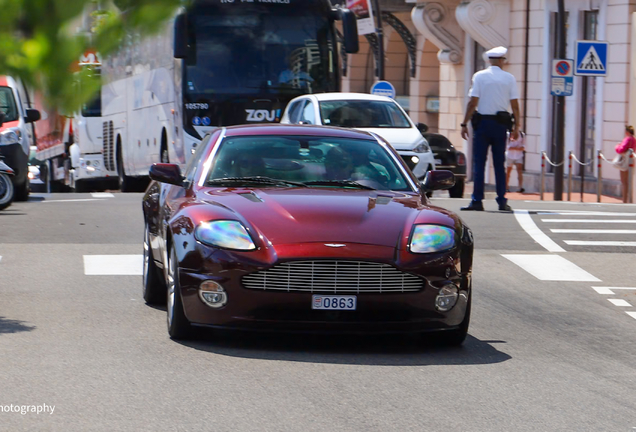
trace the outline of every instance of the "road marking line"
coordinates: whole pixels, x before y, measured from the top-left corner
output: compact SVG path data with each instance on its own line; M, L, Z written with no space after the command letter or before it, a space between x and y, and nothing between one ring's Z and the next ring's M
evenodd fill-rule
M91 196L94 198L114 198L114 196L112 193L104 192L94 192L96 193L91 193ZM636 216L635 214L634 216Z
M631 317L636 319L636 312L626 312L630 317L631 315Z
M614 290L636 290L636 287L592 287L598 294L602 294L615 295Z
M501 254L503 256L540 280L549 281L599 281L601 280L559 255L525 255Z
M538 243L550 252L567 252L557 244L538 228L532 219L527 210L514 210L514 214L521 227L531 236L534 241Z
M607 229L609 230L597 229L550 229L551 232L556 233L575 233L598 234L636 234L636 230L620 230L622 229L615 230Z
M589 211L577 211L561 210L557 211L541 210L536 210L536 214L541 215L555 215L578 216L612 216L635 217L636 213L611 212ZM533 209L528 211L533 212Z
M628 247L636 247L636 241L632 242L624 241L588 241L568 240L564 240L565 243L569 245L586 246L605 246Z
M83 255L85 275L143 275L143 255Z
M636 223L636 220L610 220L588 219L542 219L542 222L571 223L625 223L632 224Z
M608 301L609 301L616 306L623 307L631 307L632 305L625 300L621 299L608 299Z
M101 199L90 198L86 199L76 199L56 200L44 200L40 202L45 203L50 203L69 202L76 202L95 201L99 201L104 200L106 199Z

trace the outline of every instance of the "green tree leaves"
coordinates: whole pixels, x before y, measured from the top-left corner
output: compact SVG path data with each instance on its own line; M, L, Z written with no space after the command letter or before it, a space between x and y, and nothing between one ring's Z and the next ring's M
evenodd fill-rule
M164 22L171 17L179 6L184 4L183 0L115 0L111 2L92 0L0 0L0 73L22 79L26 84L42 92L49 103L67 112L72 112L88 101L101 86L98 76L89 68L77 69L80 56L90 49L99 53L103 57L119 49L127 33L147 34L158 31Z

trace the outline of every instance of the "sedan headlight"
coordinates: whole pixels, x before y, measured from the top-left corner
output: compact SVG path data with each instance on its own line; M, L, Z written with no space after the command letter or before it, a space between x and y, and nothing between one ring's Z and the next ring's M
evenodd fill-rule
M409 245L410 251L414 253L430 253L444 251L453 248L455 245L455 233L454 229L448 227L437 225L425 225L421 224L414 227Z
M247 251L257 249L246 229L240 222L231 220L216 220L218 221L202 222L195 230L195 238L199 241L207 245L229 249Z
M12 130L7 130L1 133L0 134L0 145L8 145L18 143L20 142L19 135L16 131Z
M423 141L413 149L414 152L419 153L425 153L430 152L430 148L427 142L425 141Z

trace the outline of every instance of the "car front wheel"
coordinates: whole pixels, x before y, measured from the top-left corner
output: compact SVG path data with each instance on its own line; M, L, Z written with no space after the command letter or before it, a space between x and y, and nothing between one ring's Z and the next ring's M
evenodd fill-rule
M166 285L159 276L159 271L153 257L150 241L148 225L146 223L143 245L143 298L147 304L165 304L166 298Z
M187 339L192 337L193 329L184 312L180 288L178 269L178 261L174 247L171 246L168 266L167 279L167 318L168 332L171 338L176 340L183 339Z

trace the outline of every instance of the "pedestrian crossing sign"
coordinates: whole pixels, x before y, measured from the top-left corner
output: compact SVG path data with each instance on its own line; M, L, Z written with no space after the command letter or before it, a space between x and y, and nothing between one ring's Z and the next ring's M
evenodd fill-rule
M592 41L580 40L576 42L575 68L574 75L585 76L607 76L607 65L608 43L603 41Z

